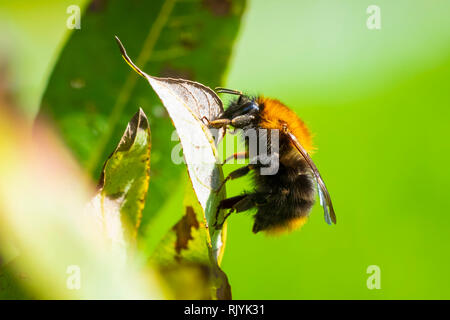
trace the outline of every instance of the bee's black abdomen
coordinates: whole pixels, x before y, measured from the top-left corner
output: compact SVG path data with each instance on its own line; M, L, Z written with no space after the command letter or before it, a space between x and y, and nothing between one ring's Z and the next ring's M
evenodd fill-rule
M280 167L278 173L274 175L262 175L257 170L254 177L256 186L256 192L259 194L265 194L265 202L257 205L257 212L254 217L254 221L253 232L255 233L271 229L290 228L291 222L301 218L308 217L311 209L314 204L315 192L315 188L313 179L310 173L303 171L303 163L297 163L294 167L286 166L280 163ZM301 159L297 161L303 162Z

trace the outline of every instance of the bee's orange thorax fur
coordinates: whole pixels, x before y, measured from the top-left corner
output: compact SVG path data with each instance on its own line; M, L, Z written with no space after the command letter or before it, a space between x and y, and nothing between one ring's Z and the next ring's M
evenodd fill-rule
M310 133L304 122L290 109L279 101L274 99L259 97L257 103L265 105L261 113L260 127L268 129L275 129L282 130L282 124L286 123L289 130L299 141L302 145L309 153L314 150Z

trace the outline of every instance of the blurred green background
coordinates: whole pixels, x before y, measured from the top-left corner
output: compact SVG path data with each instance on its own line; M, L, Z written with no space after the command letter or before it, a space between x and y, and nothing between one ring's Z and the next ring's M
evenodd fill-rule
M317 151L313 156L331 193L338 219L337 225L331 227L324 224L321 206L315 206L309 222L300 231L274 238L251 234L251 214L230 216L223 268L229 277L234 299L450 299L450 227L450 211L447 206L450 174L447 165L449 155L450 93L450 3L446 1L296 1L254 0L249 2L227 77L227 86L277 98L293 108L307 123L314 135ZM10 69L14 82L10 84L30 118L36 114L42 90L67 36L67 29L59 27L67 20L66 7L72 4L83 5L85 1L2 1L0 5L0 49L13 53ZM373 3L381 7L381 30L368 30L366 8ZM381 290L368 290L366 268L375 264L381 269ZM229 195L237 194L249 183L246 179L229 183ZM228 165L225 171L230 172L236 165Z

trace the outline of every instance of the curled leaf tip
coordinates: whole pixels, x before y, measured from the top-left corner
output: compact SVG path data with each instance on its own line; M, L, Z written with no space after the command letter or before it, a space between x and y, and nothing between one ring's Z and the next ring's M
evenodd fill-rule
M145 73L140 70L133 62L129 57L120 39L116 36L115 35L115 39L117 43L122 56L122 57L133 70L143 77L146 78L146 77Z

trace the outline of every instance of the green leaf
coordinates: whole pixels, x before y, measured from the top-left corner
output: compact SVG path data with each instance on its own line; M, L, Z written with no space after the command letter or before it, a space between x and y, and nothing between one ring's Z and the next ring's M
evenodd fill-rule
M178 180L185 167L170 162L171 151L176 142L171 142L173 127L158 98L145 83L137 81L138 77L118 57L113 38L116 34L126 41L130 54L137 57L137 64L153 75L187 78L207 84L212 87L220 85L228 62L244 8L245 0L215 1L134 0L100 1L93 1L82 17L82 29L73 32L54 69L42 99L41 112L53 119L63 138L81 164L96 179L100 174L103 161L114 148L125 126L137 107L141 107L150 118L153 136L152 147L150 196L145 207L140 231L146 233L145 226L170 199L170 194L179 187Z
M184 208L185 214L166 235L154 254L153 260L158 266L162 266L161 271L171 286L177 299L191 299L208 297L207 291L211 298L231 299L231 290L225 274L220 270L219 263L223 252L225 239L221 229L215 227L217 216L221 222L224 214L217 211L218 204L225 196L225 188L218 191L223 181L223 173L219 162L216 144L223 135L223 129L215 131L216 140L202 119L213 119L223 112L222 102L213 90L197 82L181 79L159 78L148 75L137 67L128 56L120 40L116 38L124 60L139 74L146 79L158 95L170 116L180 138L191 184L187 186ZM186 274L196 273L203 276L197 277ZM192 282L193 277L196 281Z
M126 256L126 247L135 244L136 237L142 214L149 184L151 141L150 127L145 114L141 108L130 121L118 145L115 150L106 161L103 168L99 184L99 190L89 204L89 213L96 217L103 234L107 237L121 254L124 260Z
M213 119L223 112L223 103L213 90L199 83L183 79L159 78L148 75L137 67L128 56L120 40L116 38L124 60L139 74L145 78L159 96L173 122L178 134L183 149L183 153L192 185L204 215L203 219L208 223L210 232L210 244L212 248L214 257L218 260L222 253L223 241L221 230L214 227L217 223L216 218L223 219L223 210L216 216L218 204L225 196L225 189L221 188L220 192L217 191L223 182L223 173L219 162L216 144L224 134L224 129L214 130L214 136L202 119Z

